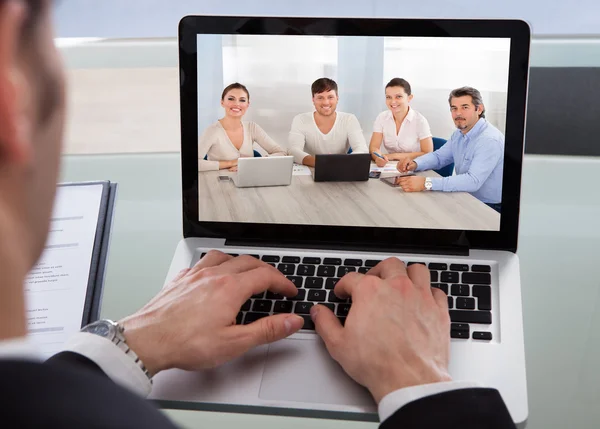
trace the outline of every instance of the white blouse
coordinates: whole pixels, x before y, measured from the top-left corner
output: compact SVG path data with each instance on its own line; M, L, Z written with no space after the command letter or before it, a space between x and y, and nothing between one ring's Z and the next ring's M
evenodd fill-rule
M206 171L219 170L219 161L228 161L237 159L241 157L254 157L253 143L255 142L259 145L272 156L281 156L286 155L285 150L274 141L259 125L254 122L248 121L242 121L242 125L244 130L244 136L243 143L238 151L229 138L225 130L219 121L207 127L199 139L198 148L198 166L199 171ZM207 160L203 159L207 154Z
M410 107L409 110L401 125L399 132L396 134L396 124L392 112L389 110L380 113L375 120L373 132L383 133L383 144L388 153L398 153L421 152L420 140L427 138L432 136L428 122L424 116Z

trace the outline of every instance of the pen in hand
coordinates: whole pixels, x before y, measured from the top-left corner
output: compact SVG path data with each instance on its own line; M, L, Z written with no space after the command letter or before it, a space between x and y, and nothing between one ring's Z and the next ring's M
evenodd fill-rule
M385 159L383 156L376 152L373 152L374 155L382 159Z

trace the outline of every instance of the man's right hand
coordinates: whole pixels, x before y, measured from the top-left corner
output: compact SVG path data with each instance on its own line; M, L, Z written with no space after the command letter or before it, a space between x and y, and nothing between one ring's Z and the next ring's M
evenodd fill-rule
M451 380L448 370L450 347L450 323L446 293L436 288L431 288L429 270L419 263L406 268L404 263L396 258L390 258L380 263L366 274L349 273L338 282L334 290L336 295L341 298L352 297L352 305L344 326L326 306L316 305L311 310L317 333L322 337L330 354L353 379L368 389L378 404L386 394L405 387Z
M397 166L397 170L402 173L408 172L409 171L413 171L417 168L417 164L409 157L405 157L398 161Z

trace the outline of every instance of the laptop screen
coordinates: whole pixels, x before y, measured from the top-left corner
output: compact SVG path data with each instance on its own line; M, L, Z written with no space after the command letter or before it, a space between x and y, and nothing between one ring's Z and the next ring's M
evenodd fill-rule
M451 230L500 231L510 49L511 38L330 36L219 34L198 34L197 41L198 161L198 221L205 222L338 226ZM359 153L371 154L368 180L338 180L334 170L324 182L314 180L315 157L334 153L350 157ZM236 172L239 158L251 157L264 164L261 186L239 186L230 179ZM291 183L280 183L265 158L293 156ZM334 168L346 169L343 161Z

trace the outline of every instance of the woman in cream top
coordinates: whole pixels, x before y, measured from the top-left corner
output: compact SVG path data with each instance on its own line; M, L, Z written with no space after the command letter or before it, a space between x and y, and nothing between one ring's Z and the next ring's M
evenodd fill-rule
M394 78L385 87L386 101L389 110L380 113L375 120L373 132L369 147L370 152L374 161L380 167L393 160L397 161L408 156L412 159L433 151L433 143L432 136L428 122L424 116L410 107L409 103L413 97L409 83L403 79ZM382 142L388 154L381 154L381 148Z
M241 121L249 106L249 93L245 86L238 83L233 83L224 89L222 96L221 104L225 111L225 116L207 128L199 138L198 155L199 171L211 171L223 169L237 170L237 162L239 157L254 157L253 145L254 141L259 145L271 156L282 156L286 154L285 150L280 146L256 123L249 121Z

